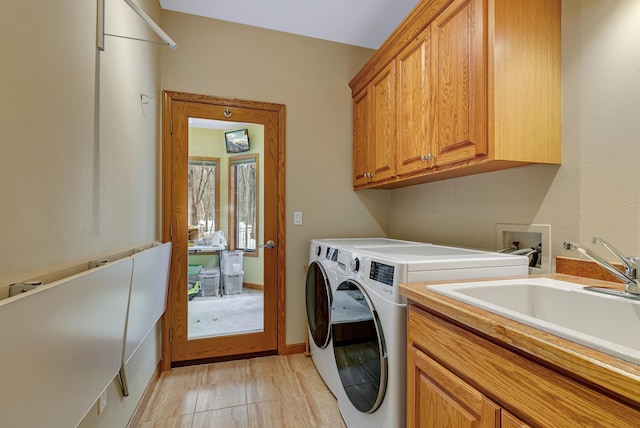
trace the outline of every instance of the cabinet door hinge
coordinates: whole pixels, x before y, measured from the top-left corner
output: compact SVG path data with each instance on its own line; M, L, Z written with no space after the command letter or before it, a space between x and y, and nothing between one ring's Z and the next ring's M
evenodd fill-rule
M172 342L172 330L170 327L169 332L169 342Z
M170 239L174 238L173 237L172 229L172 225L170 225L170 232L169 230L170 235Z
M171 118L170 121L170 134L173 134L173 122Z

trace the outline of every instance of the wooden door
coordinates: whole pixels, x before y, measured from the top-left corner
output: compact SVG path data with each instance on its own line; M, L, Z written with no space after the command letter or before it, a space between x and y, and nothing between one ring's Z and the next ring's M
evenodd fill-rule
M371 109L370 145L372 152L370 156L371 177L370 181L379 182L395 176L395 61L393 61L375 77L370 85Z
M173 242L168 301L163 324L163 369L181 362L244 354L283 351L285 346L284 325L284 225L284 131L285 109L283 105L238 100L172 92L164 92L163 108L163 240ZM243 270L250 256L254 266L258 263L258 275L262 274L263 301L262 330L224 335L190 335L192 321L189 317L188 280L189 249L188 212L188 169L190 152L191 120L219 121L236 127L259 126L261 131L254 134L253 145L260 143L262 152L255 159L263 158L261 164L258 180L263 193L257 208L261 213L259 241L244 257ZM215 144L221 144L219 151L228 163L230 172L233 159L247 158L225 150L225 136L219 131ZM260 248L259 244L273 241L273 248ZM235 249L235 242L229 242L227 248ZM221 212L219 218L225 218L227 213ZM227 183L228 188L234 187Z
M370 102L370 98L368 95L368 88L364 88L353 98L353 185L358 186L367 184L369 180L369 174L371 173L370 162L371 147L370 146L370 117L371 113Z
M485 0L456 0L432 22L433 66L433 73L436 83L436 105L438 120L438 129L434 157L437 166L468 160L487 154L487 56L486 49L487 29Z
M402 175L426 169L433 166L431 148L434 142L437 125L434 106L434 93L431 60L432 51L431 44L431 29L429 26L423 33L405 48L397 57L396 100L396 171L398 175Z
M501 408L435 361L415 348L410 347L407 356L408 381L407 386L407 428L439 428L443 427L456 428L494 428L499 426Z

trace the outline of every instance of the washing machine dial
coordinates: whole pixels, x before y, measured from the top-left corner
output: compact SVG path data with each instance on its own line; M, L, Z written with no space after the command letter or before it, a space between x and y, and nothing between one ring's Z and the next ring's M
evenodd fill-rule
M350 268L351 272L355 274L356 274L359 272L360 268L360 262L359 258L355 258L351 261Z
M317 257L319 257L321 255L322 251L322 249L320 245L318 245L315 250L316 256Z

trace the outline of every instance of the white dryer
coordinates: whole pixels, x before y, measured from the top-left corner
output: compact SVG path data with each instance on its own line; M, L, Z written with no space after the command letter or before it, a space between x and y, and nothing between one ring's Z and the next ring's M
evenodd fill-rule
M425 244L387 247L371 247L360 249L340 248L337 254L337 265L347 267L347 274L335 289L331 311L331 325L332 343L340 386L336 395L341 413L348 428L378 428L405 427L406 420L406 301L398 292L398 283L407 282L490 277L512 275L526 275L528 271L528 257Z

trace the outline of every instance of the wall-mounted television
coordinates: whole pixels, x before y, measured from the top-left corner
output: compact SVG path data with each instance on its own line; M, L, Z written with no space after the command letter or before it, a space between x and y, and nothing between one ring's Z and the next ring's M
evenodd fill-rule
M250 150L250 144L248 132L248 129L234 130L236 131L225 132L226 152L229 153L236 153L245 152Z

